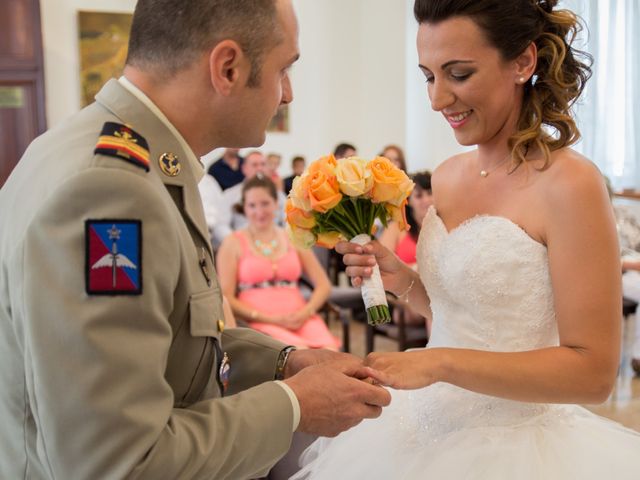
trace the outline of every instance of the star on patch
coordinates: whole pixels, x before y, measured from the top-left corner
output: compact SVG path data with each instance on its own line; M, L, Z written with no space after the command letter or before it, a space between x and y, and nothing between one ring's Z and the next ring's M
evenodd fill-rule
M114 157L122 159L149 171L149 148L145 139L128 126L113 122L105 122L97 144L93 154L100 154Z
M140 295L142 291L142 260L141 251L142 239L141 222L137 220L86 220L85 225L86 262L85 266L86 292L91 295Z

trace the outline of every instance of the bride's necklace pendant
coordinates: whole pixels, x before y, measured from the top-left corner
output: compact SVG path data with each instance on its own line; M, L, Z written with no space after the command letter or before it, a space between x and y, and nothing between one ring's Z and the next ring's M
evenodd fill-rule
M488 177L490 173L492 173L496 171L506 163L511 157L511 153L509 153L506 157L497 164L493 169L489 170L484 169L480 170L479 174L481 178L486 178Z

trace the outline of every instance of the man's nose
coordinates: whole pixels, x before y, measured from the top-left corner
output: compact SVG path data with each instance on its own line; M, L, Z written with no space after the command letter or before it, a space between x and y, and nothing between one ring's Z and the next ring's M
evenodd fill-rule
M282 90L281 105L287 105L293 101L293 93L289 76L290 75L286 74L282 81Z

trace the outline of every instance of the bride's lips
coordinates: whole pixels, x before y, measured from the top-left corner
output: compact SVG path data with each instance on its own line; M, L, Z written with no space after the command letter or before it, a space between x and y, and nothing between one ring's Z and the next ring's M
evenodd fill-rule
M452 128L456 129L462 127L468 120L470 116L473 112L473 110L467 110L467 111L451 113L445 113L444 115L446 119Z

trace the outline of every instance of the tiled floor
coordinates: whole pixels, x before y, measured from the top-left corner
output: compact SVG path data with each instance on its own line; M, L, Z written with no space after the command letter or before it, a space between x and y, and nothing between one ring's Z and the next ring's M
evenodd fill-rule
M640 378L635 377L630 367L630 352L632 340L634 336L634 320L632 316L625 321L623 332L623 345L620 371L615 389L608 401L601 405L586 407L600 415L610 418L636 430L640 431ZM352 322L350 330L351 338L350 344L352 353L363 357L365 349L365 334L364 325L359 322ZM375 351L393 351L397 349L395 342L383 337L377 336L375 342ZM337 321L332 323L331 328L337 336L341 335Z

